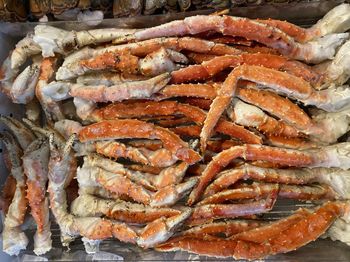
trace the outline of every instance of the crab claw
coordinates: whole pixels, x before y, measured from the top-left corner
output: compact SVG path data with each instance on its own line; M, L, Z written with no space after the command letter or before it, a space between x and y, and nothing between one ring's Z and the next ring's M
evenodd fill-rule
M146 226L142 231L139 236L137 240L138 245L144 248L148 248L153 247L168 240L174 233L184 222L185 220L189 218L193 211L189 208L186 208L181 214L166 218L163 217L156 220Z
M29 57L40 53L41 52L41 48L38 44L34 42L33 37L32 35L28 35L17 43L16 46L11 55L10 62L11 60L11 68L14 69L18 69L21 65L25 63L25 62Z
M32 100L34 98L35 92L35 87L37 83L39 77L40 69L39 71L40 67L38 64L31 64L33 65L27 67L18 75L13 83L12 88L10 92L12 100L15 103L25 104Z
M156 207L171 206L181 199L185 194L189 193L192 189L198 182L198 178L194 177L183 183L176 185L170 185L160 189L152 196L152 199L149 206Z

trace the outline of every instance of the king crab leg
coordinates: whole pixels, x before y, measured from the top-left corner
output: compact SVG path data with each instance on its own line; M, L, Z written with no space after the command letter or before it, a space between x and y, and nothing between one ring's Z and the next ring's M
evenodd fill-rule
M321 80L321 76L306 65L296 61L291 60L282 56L268 54L254 53L244 53L236 55L228 55L216 57L208 61L205 61L199 65L191 65L185 68L170 73L172 77L171 82L177 84L197 80L204 80L210 78L229 67L236 67L243 64L256 66L260 66L286 72L301 78L313 85L318 85Z
M71 206L71 211L73 215L81 217L94 216L99 216L104 215L109 218L128 223L137 224L146 224L151 222L161 217L167 218L173 216L181 214L180 210L169 208L154 208L146 206L141 204L137 204L120 200L108 200L96 197L87 194L83 194L76 198L73 202Z
M168 130L154 125L137 120L132 120L106 120L84 127L79 133L79 141L84 142L109 139L138 138L159 139L163 142L163 146L174 154L179 159L191 164L198 162L200 158L199 154L193 150L189 148L189 146L176 135Z
M233 160L240 157L246 160L263 160L288 166L303 167L338 167L342 169L349 169L348 160L348 151L349 143L340 143L335 145L323 147L313 150L297 150L277 148L259 145L246 145L233 147L217 154L207 166L200 177L199 182L190 195L188 202L189 205L192 205L199 200L205 189L217 174Z
M206 189L203 195L204 198L209 197L235 184L237 181L251 179L264 182L286 184L297 185L301 185L317 183L323 184L328 186L336 193L335 196L338 199L348 199L350 196L347 192L347 189L350 184L350 173L346 170L326 168L316 168L308 169L310 168L296 169L282 169L258 167L246 164L238 168L226 170L218 174L216 178Z
M41 48L38 44L34 42L33 37L32 35L28 35L17 43L15 49L12 51L10 59L11 65L11 69L16 70L18 70L20 66L26 62L28 58L35 55L40 54L41 50Z
M350 10L350 4L342 4L337 6L332 9L321 19L314 25L312 27L305 29L284 21L269 19L265 20L257 19L258 22L266 24L278 28L292 37L297 41L303 43L329 34L341 32L346 32L350 27L350 18L349 14Z
M176 51L170 49L166 49L162 47L154 52L148 54L145 58L139 58L135 56L128 54L123 53L121 54L109 52L99 55L91 59L84 60L80 61L80 66L83 70L79 73L80 75L90 71L102 70L111 69L130 74L135 74L140 73L146 76L155 76L162 73L169 72L173 71L177 69L183 64L188 64L188 60L186 56Z
M111 119L120 118L137 117L149 115L153 116L164 115L183 114L199 125L205 124L205 112L198 108L188 105L179 103L175 101L165 101L159 102L147 101L149 102L144 102L129 104L113 104L104 108L95 110L91 116L94 120ZM230 137L238 138L248 143L261 143L261 138L240 126L234 124L223 119L218 122L215 131L225 134L232 136Z
M50 226L49 215L49 201L46 195L46 189L49 155L49 145L46 138L39 138L33 141L25 150L23 158L23 166L27 179L26 183L28 188L27 196L31 209L31 213L37 225L37 231L34 237L34 253L38 255L44 254L51 250L52 246Z
M246 18L227 16L212 16L199 15L188 17L182 20L173 21L162 25L141 30L125 37L119 38L119 43L134 40L139 41L159 37L164 37L188 35L192 35L209 31L214 31L229 36L237 36L256 41L277 50L284 55L299 60L316 63L333 57L336 48L347 38L348 34L338 34L328 35L323 38L303 44L299 43L282 31L277 28Z
M210 221L214 219L229 218L241 217L246 216L264 213L270 211L273 207L275 203L277 197L278 189L278 185L276 184L271 188L270 192L264 200L259 200L251 202L246 203L230 204L210 204L202 205L194 207L193 214L187 222L187 224L191 226L201 224L209 220Z
M8 160L11 169L9 171L16 181L16 187L14 195L10 204L8 210L4 220L4 226L2 234L3 240L3 251L11 255L18 255L21 250L26 249L28 242L28 238L20 228L24 221L25 216L27 208L27 200L25 196L26 186L25 181L25 177L23 171L21 158L22 154L22 150L20 146L12 135L6 132L2 136L3 143L5 144L8 154Z

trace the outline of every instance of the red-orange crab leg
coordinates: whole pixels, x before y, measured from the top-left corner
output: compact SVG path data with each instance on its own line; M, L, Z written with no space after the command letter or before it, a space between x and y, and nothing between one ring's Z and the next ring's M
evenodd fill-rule
M233 200L248 199L257 199L261 198L265 196L273 190L275 184L271 184L257 183L256 182L251 185L247 185L243 184L234 189L225 190L210 196L209 196L198 203L198 205L214 204L218 204L223 203L227 201ZM306 201L315 200L335 200L335 193L329 186L323 185L307 186L309 185L291 185L279 184L278 197L283 198L290 199L294 199Z
M156 124L160 126L170 128L170 131L172 127L181 126L191 124L194 122L187 117L185 116L162 116L156 117L154 116L152 117L141 118L144 120L147 119L147 120ZM165 118L168 117L168 119Z
M82 217L91 216L99 216L104 215L109 218L128 223L139 224L145 224L153 221L161 217L165 217L167 218L175 215L179 215L182 211L170 208L154 208L146 206L141 204L137 204L120 200L111 200L99 198L91 195L86 194L82 194L72 202L71 209L72 214L78 216Z
M180 84L178 85L174 84L172 85L168 85L166 86L158 92L155 96L158 99L165 99L175 97L196 97L210 99L214 99L216 96L216 91L214 87L213 89L213 86L209 84Z
M201 148L204 152L206 145L206 143L223 112L228 106L236 92L238 81L242 79L252 81L269 87L295 97L301 99L309 97L312 92L312 87L307 82L300 78L290 75L286 73L262 67L256 66L241 65L241 66L235 68L229 75L218 92L217 97L213 100L201 133Z
M254 183L252 186L244 185L234 189L225 190L205 198L196 205L219 204L224 203L224 202L232 200L256 199L260 199L264 197L277 189L279 193L281 185L275 184L262 184Z
M34 237L34 250L35 254L40 255L44 254L50 250L51 250L52 246L49 216L49 201L46 195L46 190L49 156L49 145L46 138L39 138L30 144L24 153L23 160L23 166L27 179L27 188L28 186L27 196L32 215L37 225L37 231Z
M233 147L224 151L223 151L215 156L203 172L197 185L191 193L187 204L192 205L200 199L204 190L217 174L233 160L237 158L242 158L246 160L263 160L288 166L305 167L339 167L343 169L347 169L349 165L346 161L349 159L348 152L350 144L346 143L340 143L336 145L324 147L314 150L299 150L285 149L259 145L246 145Z
M317 44L310 43L302 44L299 43L282 31L277 28L246 18L227 16L212 16L198 15L175 21L138 31L128 36L119 38L119 43L132 40L137 40L137 41L159 37L170 36L192 35L197 34L202 32L213 31L220 33L224 35L241 37L258 42L277 50L284 55L296 59L307 61L319 62L333 56L335 47L339 46L343 42L338 40L347 37L347 35L340 35L335 37L333 44L330 49L330 53L326 54L324 49ZM324 51L321 54L321 48Z
M219 235L224 235L227 237L255 228L261 226L265 222L250 220L228 220L226 221L214 222L201 225L194 227L180 233L181 237L185 236L198 237L204 237L209 234L214 236ZM175 238L173 238L168 241L171 241Z
M322 206L313 213L293 225L293 226L281 231L280 233L266 242L259 245L255 245L250 247L242 240L238 240L235 252L235 257L239 259L248 258L255 259L265 257L265 256L280 253L285 253L296 249L316 239L324 233L332 224L337 218L343 214L345 206L345 203L333 202L328 202ZM254 249L254 246L258 248Z
M187 222L188 225L196 225L201 224L204 222L211 221L215 219L240 217L258 214L265 213L272 209L276 200L278 191L278 186L275 186L271 192L266 199L262 200L258 200L253 202L234 204L214 204L202 205L194 207L193 214Z
M144 102L129 104L116 103L101 109L98 109L93 112L91 116L94 120L122 118L146 116L149 115L155 116L160 115L164 115L183 114L199 125L205 124L205 112L198 108L189 105L178 103L175 101L161 101L163 102L147 101L149 102ZM232 137L238 138L248 143L257 144L261 144L261 138L240 126L234 124L234 123L221 119L218 123L215 129L218 132L229 135Z
M137 148L125 145L125 144L114 141L103 141L99 142L95 142L96 152L105 156L114 158L118 159L119 158L126 158L139 163L152 166L161 167L165 167L170 166L178 160L176 156L174 156L172 152L165 148L161 148L155 151L152 151L145 148Z
M148 123L137 120L132 120L106 120L84 127L79 133L79 140L82 142L97 140L129 138L138 138L159 139L163 142L163 146L169 150L179 159L191 164L198 162L201 158L198 153L193 150L175 134L167 129Z
M290 60L282 56L268 54L254 53L243 53L238 55L228 55L216 57L199 65L192 65L171 73L172 77L171 82L176 84L197 80L203 80L211 77L229 67L236 67L243 64L250 65L260 66L286 72L295 76L300 77L314 85L318 85L321 76L306 65L299 62Z
M257 85L250 83L245 86L250 88L237 88L237 96L244 101L251 104L256 105L256 106L286 122L288 124L294 127L298 130L306 134L315 133L316 135L321 131L307 114L297 105L289 100L282 97L272 92L264 90L259 90L253 89Z
M171 128L169 129L172 131L182 137L194 137L198 138L200 136L201 128L200 126L194 125L189 125L185 126L179 126Z
M212 100L199 98L193 97L187 97L182 99L185 103L190 104L190 105L198 107L204 110L209 110L212 102Z

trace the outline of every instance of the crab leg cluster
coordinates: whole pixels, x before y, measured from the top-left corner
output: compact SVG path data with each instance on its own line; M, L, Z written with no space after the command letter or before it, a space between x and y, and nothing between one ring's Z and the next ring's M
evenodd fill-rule
M285 21L254 19L217 14L194 16L145 29L95 29L84 31L68 31L45 25L37 25L33 32L20 41L4 61L0 70L1 91L15 103L24 104L26 116L22 121L0 115L0 121L11 131L0 135L6 147L3 155L9 174L2 196L4 217L3 244L5 252L16 255L27 246L28 240L21 228L28 207L37 227L34 239L34 253L41 256L52 249L50 226L52 217L59 226L62 246L67 247L80 236L88 253L98 252L101 240L112 239L164 252L182 250L201 255L239 259L262 259L270 255L288 252L305 245L323 235L350 245L350 144L347 140L350 123L350 87L346 84L350 75L349 4L342 4L332 10L313 27L302 28ZM307 201L309 205L273 222L267 221L284 198L299 204Z

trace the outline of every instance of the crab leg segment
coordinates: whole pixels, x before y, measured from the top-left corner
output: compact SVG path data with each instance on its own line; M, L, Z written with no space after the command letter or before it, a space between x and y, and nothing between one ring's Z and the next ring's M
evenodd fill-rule
M260 66L286 72L297 77L303 78L304 80L309 82L313 85L319 85L319 83L321 76L306 65L299 62L290 60L282 56L269 54L253 53L243 53L236 55L228 55L216 57L208 61L205 61L199 65L192 65L171 73L172 78L171 82L175 84L187 82L195 80L204 80L209 78L229 67L236 67L243 64L249 65Z
M34 252L38 255L44 254L50 250L52 246L49 216L49 201L46 195L46 187L49 157L49 145L47 139L39 138L28 146L23 157L23 165L24 171L27 177L27 182L28 191L27 196L32 215L37 224L37 231L34 237Z
M28 58L41 52L41 47L33 41L33 36L27 36L21 40L17 43L15 48L12 52L10 62L11 60L11 68L14 70L18 69L21 65L25 63Z
M145 224L153 221L159 218L164 217L166 218L181 214L181 211L175 209L167 208L153 208L145 206L141 204L136 204L119 200L109 200L103 199L86 194L82 194L72 202L71 209L72 214L80 217L93 216L99 216L104 215L109 218L121 221L128 223L139 224Z
M212 204L196 206L191 217L188 222L189 225L196 225L201 224L209 220L224 218L232 218L252 215L264 213L270 211L273 207L277 197L278 189L278 185L275 185L266 199L252 202L236 204Z
M226 16L212 16L199 15L188 17L184 19L171 22L158 26L138 31L133 34L119 39L122 42L133 40L137 41L159 37L171 36L194 35L202 32L213 31L231 36L237 36L256 41L277 50L282 54L295 59L311 62L319 62L331 58L334 54L335 48L339 46L347 36L347 34L343 34L326 36L322 41L314 42L309 42L305 44L300 44L281 30L256 21L245 18ZM324 48L325 45L329 48Z
M5 132L2 137L3 143L5 144L8 155L8 160L10 168L11 176L13 176L16 181L16 186L12 201L8 207L8 211L5 217L4 222L2 235L3 241L3 251L11 255L18 255L21 250L26 249L28 242L28 238L20 228L24 221L25 216L27 208L27 200L25 196L26 187L25 182L25 177L23 173L22 164L20 157L22 154L22 150L13 136Z
M251 199L258 199L263 197L270 193L274 188L274 184L269 184L253 183L251 186L245 185L240 186L234 189L226 190L220 192L203 199L202 201L198 203L199 205L214 204L220 204L230 200ZM281 198L291 199L306 200L304 201L313 200L325 200L323 199L334 200L335 198L335 193L329 186L321 185L310 186L304 185L289 185L279 184L278 196Z
M84 127L79 133L79 140L82 142L97 140L110 139L135 138L160 139L163 143L164 147L171 151L176 157L190 164L197 163L200 159L199 154L188 147L189 146L176 135L167 129L156 126L152 124L143 122L138 120L106 120Z
M126 158L139 163L146 165L161 167L165 167L173 165L177 160L177 159L169 150L162 148L155 151L152 151L145 148L137 148L125 145L125 144L113 141L103 141L99 142L95 142L96 152L105 156L115 158Z
M350 146L349 143L340 143L336 145L329 146L314 150L297 150L277 148L259 145L247 145L232 147L216 155L208 165L200 177L199 182L192 192L187 203L191 206L200 199L203 192L216 175L219 172L233 160L237 158L242 158L246 160L261 160L288 166L305 167L338 167L344 169L349 169L349 150Z
M175 101L167 101L157 102L149 101L145 102L128 104L113 104L101 109L95 110L92 114L92 118L95 120L123 118L133 117L167 115L182 114L189 118L197 124L202 125L205 120L205 112L196 107L184 104L178 103ZM261 143L261 138L240 126L238 126L230 122L220 119L215 129L218 132L232 136L248 143L256 144Z

